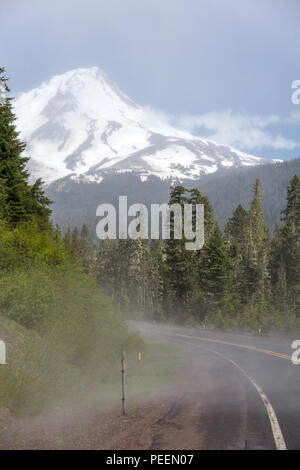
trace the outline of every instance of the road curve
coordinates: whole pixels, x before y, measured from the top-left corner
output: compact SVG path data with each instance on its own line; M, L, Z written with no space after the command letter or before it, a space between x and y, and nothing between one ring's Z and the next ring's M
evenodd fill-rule
M169 412L173 417L173 427L183 428L186 420L185 409L191 414L194 430L200 433L204 441L202 449L266 449L289 450L300 449L300 365L296 366L291 361L292 347L292 339L232 334L208 331L204 329L176 327L140 322L132 324L143 336L162 341L174 343L189 352L191 376L188 380L188 392L182 399L182 403ZM165 427L163 433L153 438L153 448L166 448L171 438L171 429ZM183 407L185 399L188 405ZM192 395L193 388L197 393Z

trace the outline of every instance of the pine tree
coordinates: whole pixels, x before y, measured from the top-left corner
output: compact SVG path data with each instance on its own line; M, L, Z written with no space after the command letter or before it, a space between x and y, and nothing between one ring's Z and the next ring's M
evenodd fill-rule
M203 322L207 312L207 305L211 299L211 295L207 291L205 292L203 283L204 265L208 255L207 250L210 239L214 231L214 219L213 210L207 197L202 195L197 189L188 190L189 196L186 200L195 207L196 204L204 204L204 245L202 249L197 251L192 252L189 260L191 279L188 295L186 308L187 308L189 320L194 321L194 319ZM195 230L195 220L193 220L193 230Z
M181 186L177 186L171 189L170 204L179 204L183 210L184 204L189 204L193 206L193 230L196 230L195 210L196 204L204 204L204 226L205 242L204 247L200 250L186 250L185 243L187 241L184 236L179 240L174 239L174 217L172 213L170 221L171 229L171 239L167 241L165 246L166 260L166 269L165 273L166 279L166 287L169 297L175 296L175 308L180 319L183 319L190 309L190 297L195 298L195 291L197 292L196 297L201 289L201 279L199 279L202 261L206 248L207 243L214 229L213 211L207 197L201 195L198 189L192 189L188 190ZM174 309L174 305L169 302L169 308ZM182 223L184 234L184 217ZM195 310L195 301L193 308Z
M60 228L58 224L55 225L54 234L54 238L57 243L60 243L61 241L61 232Z
M31 187L28 182L29 175L26 169L28 158L22 155L25 149L25 144L19 140L19 134L16 129L15 122L16 118L12 109L12 98L9 97L0 102L0 195L2 202L2 213L7 221L14 226L19 222L34 216L43 223L47 223L51 212L48 208L50 201L45 195L42 186L41 180L39 178ZM0 79L4 86L7 93L10 91L7 85L7 79L4 73L4 69L0 67Z
M63 242L67 253L71 254L72 239L71 232L70 228L68 228L63 238Z
M130 241L126 239L119 239L116 251L115 268L115 302L116 306L122 309L123 311L128 312L130 300L129 299L129 295L130 293L128 288L129 268L129 247Z
M163 317L163 306L164 290L165 268L165 255L163 250L163 246L161 240L152 240L150 246L151 260L151 264L149 268L149 279L151 286L152 303L153 309L153 313L154 317L159 319Z
M0 219L4 219L5 217L5 206L6 194L4 182L0 180Z
M72 233L71 248L71 255L74 260L76 260L79 258L80 252L80 243L79 232L77 227L75 227Z
M101 241L96 255L95 272L98 284L102 291L111 298L115 305L117 305L116 296L116 281L118 269L118 262L117 245L114 241L107 239Z
M200 287L202 291L209 295L214 302L220 302L223 300L225 292L229 284L231 263L225 247L224 237L221 230L217 223L214 226L213 232L207 243L206 249L202 258L200 270L200 275L201 283Z
M249 213L239 204L228 221L225 227L226 245L227 249L232 265L232 272L235 290L241 303L246 304L249 300L252 293L252 289L250 289L249 279L253 278L249 263L249 236L250 228Z
M148 241L138 238L137 240L128 240L128 289L131 311L135 312L142 316L146 311L146 307L149 307L149 296L151 299L151 285L149 285L149 277L150 255Z
M189 262L191 257L191 253L185 249L185 243L186 241L183 236L179 239L174 239L175 227L175 222L174 215L171 211L170 218L170 239L166 241L165 249L166 257L166 281L168 284L171 296L174 296L175 310L179 319L184 320L184 306L191 284L192 270ZM171 190L169 205L179 204L183 210L184 203L187 203L186 190L183 186L174 186Z
M277 271L276 276L276 280L273 287L272 294L272 309L275 308L275 311L279 312L283 321L285 316L289 313L288 298L287 286L286 279L286 274L283 265L280 265Z
M270 243L270 238L268 230L265 223L262 205L261 190L261 182L257 179L252 187L253 197L250 206L250 210L246 211L240 204L236 209L226 225L225 230L227 248L232 262L235 288L240 303L245 306L250 303L256 303L261 311L265 308L265 302L269 295L270 283L269 265Z
M248 247L249 253L249 260L248 271L249 275L247 280L252 291L252 301L255 295L257 294L263 304L269 285L269 276L268 267L269 261L270 239L269 233L264 219L264 215L262 207L261 186L259 179L256 179L252 189L253 195L253 199L251 203L249 214L249 220L250 224L249 229L249 243Z
M87 273L93 269L92 265L93 263L93 251L91 243L89 237L89 230L87 225L83 224L80 235L79 246L79 254L80 258L85 270Z
M249 213L245 210L241 204L239 204L233 213L232 217L228 221L225 227L225 232L227 240L227 246L230 252L233 257L239 256L239 252L244 250L245 246L245 242L248 236L247 233L249 222Z
M282 216L283 225L280 230L281 236L281 248L283 252L283 260L288 291L291 299L293 313L300 317L300 179L295 175L291 181L287 189L287 202L286 209L282 212L283 218Z

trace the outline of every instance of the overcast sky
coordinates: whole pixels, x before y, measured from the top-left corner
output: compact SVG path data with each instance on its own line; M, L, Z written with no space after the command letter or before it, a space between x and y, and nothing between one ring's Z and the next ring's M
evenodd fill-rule
M0 65L5 66L13 92L26 91L55 75L74 68L96 65L109 74L125 93L138 103L159 110L173 123L192 132L261 156L287 158L300 157L300 105L291 103L292 82L300 78L300 0L0 0Z

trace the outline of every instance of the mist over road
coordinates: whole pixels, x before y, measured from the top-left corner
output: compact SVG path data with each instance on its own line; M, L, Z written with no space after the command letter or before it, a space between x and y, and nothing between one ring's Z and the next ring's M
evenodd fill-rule
M175 344L187 353L188 361L184 377L178 385L178 399L174 400L165 416L160 419L161 430L152 440L151 448L162 449L183 448L222 449L300 449L300 367L293 364L290 359L292 339L213 332L204 329L177 327L139 322L135 322L131 325L145 337Z

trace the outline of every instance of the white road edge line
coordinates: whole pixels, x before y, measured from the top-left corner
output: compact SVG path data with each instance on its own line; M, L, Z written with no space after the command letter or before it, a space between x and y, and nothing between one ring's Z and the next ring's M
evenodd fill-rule
M276 448L276 450L287 450L287 448L280 426L275 412L268 398L261 388L257 385L254 381L238 364L233 361L217 351L197 345L199 348L207 350L212 352L222 357L226 360L231 363L240 370L243 374L252 384L255 388L259 394L265 406L269 419Z

